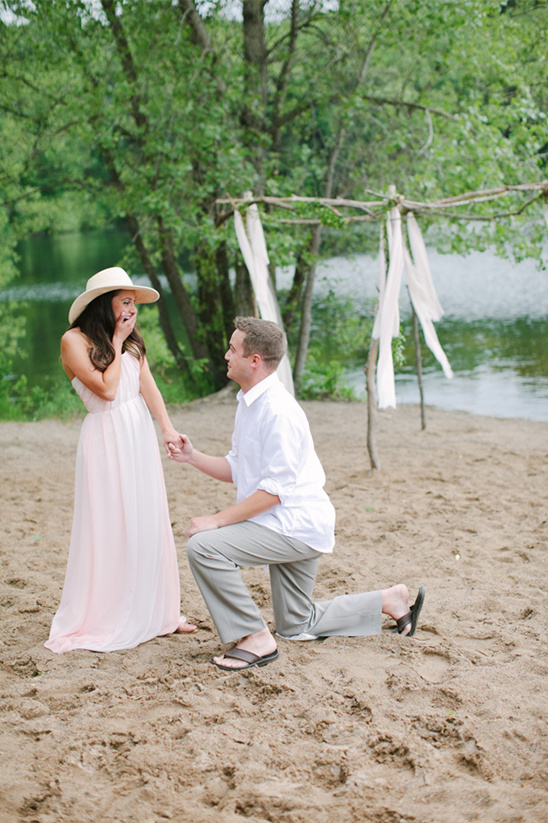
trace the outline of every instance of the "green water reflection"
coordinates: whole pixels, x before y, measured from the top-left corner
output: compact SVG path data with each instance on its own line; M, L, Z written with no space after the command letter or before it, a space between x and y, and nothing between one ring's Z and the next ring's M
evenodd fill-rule
M520 318L496 319L489 318L467 322L460 320L445 320L436 325L438 336L454 372L471 372L487 363L493 371L513 371L520 376L528 378L548 378L548 318ZM410 319L406 317L401 324L405 337L405 365L400 369L404 373L415 372L412 324ZM421 340L423 367L426 371L440 368L432 354Z
M18 280L2 292L3 306L2 326L7 334L10 326L20 328L17 349L10 365L14 375L26 374L29 386L46 384L63 374L59 359L59 340L68 325L67 314L74 297L82 291L88 278L99 269L119 263L128 244L127 234L119 231L96 232L67 234L56 237L37 237L22 242L18 249L20 259Z
M23 285L57 284L62 283L81 285L95 272L113 265L119 265L129 244L129 237L125 231L115 229L110 231L97 231L69 233L56 236L45 236L30 238L20 244L18 248L20 259L18 284Z

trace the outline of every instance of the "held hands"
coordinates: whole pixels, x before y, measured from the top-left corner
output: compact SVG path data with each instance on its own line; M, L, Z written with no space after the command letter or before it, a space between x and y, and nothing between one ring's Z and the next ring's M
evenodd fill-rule
M194 455L194 447L186 434L181 434L169 441L165 443L169 458L180 463L191 463ZM215 514L196 517L191 519L186 533L189 538L199 532L214 530L220 528L219 514ZM197 451L196 455L201 455Z
M164 441L166 445L166 450L169 458L177 462L182 463L189 462L192 456L194 450L190 440L185 434L177 434L176 438L169 442Z
M165 451L168 458L171 458L172 454L172 449L179 452L182 448L182 441L181 436L173 427L162 431L162 438Z

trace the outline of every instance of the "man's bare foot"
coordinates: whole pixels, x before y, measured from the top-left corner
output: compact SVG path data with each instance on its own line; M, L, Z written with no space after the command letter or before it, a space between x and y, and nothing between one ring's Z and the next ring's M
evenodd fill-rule
M197 626L193 624L187 622L187 618L183 615L181 615L179 624L177 628L175 629L175 633L193 633L197 631Z
M265 629L242 638L236 643L236 648L253 654L261 658L273 654L277 648L275 639L266 626ZM217 665L221 664L224 668L242 669L250 666L247 662L222 655L217 657L213 657L213 662Z
M410 612L409 603L409 597L407 587L403 584L398 584L382 591L382 612L390 616L396 621ZM411 623L401 631L401 636L406 636L411 630Z
M401 583L388 589L382 591L382 612L389 615L395 620L397 625L395 631L401 636L413 636L416 630L419 618L425 599L425 590L423 586L419 587L416 599L413 605L409 606L408 590L406 586Z

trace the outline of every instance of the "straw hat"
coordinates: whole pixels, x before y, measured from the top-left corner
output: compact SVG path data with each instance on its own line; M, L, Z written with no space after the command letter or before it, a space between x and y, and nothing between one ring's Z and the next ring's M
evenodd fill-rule
M97 297L107 292L121 290L131 290L135 292L135 303L151 303L157 301L160 296L157 290L150 287L135 286L126 272L120 267L111 267L98 272L87 281L86 290L76 298L72 304L68 315L69 323L73 323L88 305Z

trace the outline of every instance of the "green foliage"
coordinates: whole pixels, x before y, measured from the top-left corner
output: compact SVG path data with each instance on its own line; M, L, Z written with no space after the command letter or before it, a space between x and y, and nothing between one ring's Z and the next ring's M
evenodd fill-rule
M407 344L406 337L401 326L400 327L398 336L392 339L392 353L394 368L395 372L402 370L407 361L406 342Z
M311 202L312 203L296 203L295 214L295 219L315 220L319 220L323 226L335 229L343 229L345 225L344 215L323 204Z
M147 359L151 369L156 368L166 368L170 369L176 366L174 358L168 347L159 327L158 314L155 306L143 304L138 307L138 321L137 325L140 333L145 341Z
M28 377L24 374L17 373L14 366L16 356L21 359L21 342L27 331L27 320L22 311L22 304L0 303L0 420L34 420L46 417L56 417L65 419L79 410L80 402L66 378L59 377L46 380L42 385L30 385Z
M11 193L17 197L11 217L21 229L59 228L71 218L91 222L136 213L148 232L155 233L154 218L160 214L182 249L216 236L210 214L214 197L225 190L237 195L257 185L257 153L261 154L263 186L268 193L323 196L328 164L339 141L333 193L360 198L365 187L383 192L390 183L411 197L431 197L535 177L547 164L539 152L545 142L546 108L545 53L546 18L533 2L503 8L493 0L436 3L394 2L389 9L382 0L341 2L338 12L322 12L321 4L301 10L296 53L289 54L288 13L280 12L267 27L266 107L253 100L263 127L250 136L240 123L249 90L240 50L241 25L223 16L223 4L211 4L203 21L212 48L206 55L196 47L188 21L173 4L129 0L120 7L118 19L129 47L135 78L128 72L111 26L104 15L91 15L85 3L52 4L49 0L37 0L33 10L26 2L5 4L30 22L27 26L4 27L3 58L9 69L1 85L8 104L2 120L1 163L9 172ZM303 207L303 213L320 218L326 227L341 229L337 215L322 207ZM292 59L284 97L277 97L286 60ZM57 207L69 190L77 208ZM109 157L117 170L119 183L111 179Z
M214 389L213 384L207 373L207 361L190 359L189 364L194 381L194 385L188 385L177 367L172 354L169 350L160 328L157 311L152 307L142 305L139 309L139 318L138 327L145 341L149 366L166 404L180 404L210 394Z
M0 303L0 420L34 420L50 417L65 419L80 411L81 403L75 394L67 378L62 375L44 381L39 385L30 385L28 377L24 374L14 372L14 363L16 356L21 357L20 344L27 331L26 326L26 318L21 311L21 304Z
M307 361L302 383L301 392L302 399L354 399L354 391L344 385L345 373L352 368L364 367L368 356L374 318L373 305L365 305L360 313L357 309L355 301L350 298L336 295L332 290L325 297L315 299L313 309L313 322ZM409 363L414 363L414 353L409 348L404 330L401 326L399 335L391 341L395 372L404 370Z
M18 419L15 410L15 405L12 399L15 379L13 372L13 363L19 339L24 332L24 318L19 317L15 323L12 314L12 307L6 303L0 303L0 419Z
M362 357L367 355L372 327L373 309L371 305L367 307L371 311L365 316L357 312L355 301L348 297L340 297L331 290L323 297L315 298L313 306L313 323L311 331L311 344L317 347L324 354L339 352L344 359L352 360L357 356Z
M317 362L313 349L309 354L302 382L300 395L302 400L325 399L348 400L356 399L354 393L350 388L344 386L342 382L344 375L344 366L339 362L334 360L327 362Z
M229 301L218 300L227 275L214 254L225 242L230 265L239 254L231 222L215 228L216 199L225 194L336 196L363 200L367 189L383 193L390 184L412 200L429 200L473 190L546 178L547 57L548 21L544 4L533 1L468 0L425 3L418 0L341 0L335 11L323 3L281 4L264 27L266 51L252 64L249 55L249 32L224 1L196 5L209 44L205 48L178 4L161 0L112 2L5 0L3 7L24 18L26 25L0 25L0 98L0 286L14 274L16 240L37 232L58 232L128 220L135 247L131 258L143 266L144 255L159 274L173 273L184 282L181 259L207 249L208 265L197 266L198 288L174 322L193 351L192 368L207 376L215 373L219 332L229 321ZM455 252L493 246L502 254L539 256L544 227L539 204L523 214L496 224L420 218L440 250ZM374 230L346 226L333 210L317 205L299 205L295 216L319 219L323 226L321 255L368 249L377 244ZM264 215L271 264L287 265L308 254L311 228L281 222L289 214L269 211ZM482 202L468 209L481 218L493 209ZM517 195L501 205L501 211L524 203ZM172 369L164 351L159 357L159 369ZM298 11L291 26L291 9Z
M67 378L59 378L40 385L29 386L27 377L23 374L15 381L13 385L0 392L0 420L7 420L31 421L49 418L55 418L65 420L84 413L82 403L75 393Z
M303 399L329 398L338 399L352 399L354 395L351 389L344 386L343 380L345 371L352 365L364 365L367 358L373 321L373 312L366 315L357 313L354 301L347 297L339 297L330 290L327 296L314 300L313 313L313 323L306 367L302 380L301 393Z

